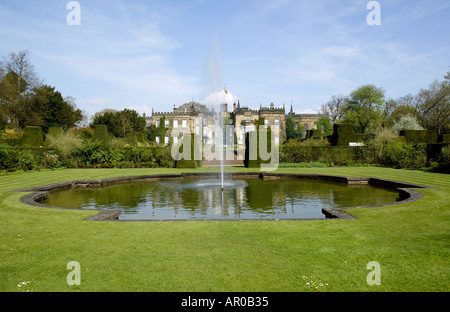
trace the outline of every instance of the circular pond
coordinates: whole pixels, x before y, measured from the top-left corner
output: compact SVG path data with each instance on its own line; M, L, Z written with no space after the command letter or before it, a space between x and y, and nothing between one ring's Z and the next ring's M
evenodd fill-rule
M397 190L368 185L359 185L312 179L301 179L285 177L274 177L261 179L256 176L238 176L225 181L223 192L217 179L205 177L191 177L148 179L109 184L105 186L85 187L72 187L51 191L40 203L48 206L68 208L97 209L117 209L121 211L119 220L211 220L308 219L325 218L321 208L337 208L363 206L382 205L396 202L400 198Z

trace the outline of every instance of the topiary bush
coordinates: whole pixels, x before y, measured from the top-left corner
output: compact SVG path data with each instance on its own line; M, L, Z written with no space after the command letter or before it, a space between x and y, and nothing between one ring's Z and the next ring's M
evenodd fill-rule
M407 142L412 144L419 143L433 144L438 143L438 135L436 130L403 130L401 131L400 132L400 136L404 136Z
M40 127L36 127L27 126L24 130L22 138L21 145L25 147L41 147L44 145L43 134L42 130Z

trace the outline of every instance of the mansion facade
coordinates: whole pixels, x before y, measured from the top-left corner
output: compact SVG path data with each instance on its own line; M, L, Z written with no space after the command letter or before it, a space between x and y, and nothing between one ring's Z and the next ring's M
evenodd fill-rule
M167 145L169 141L169 136L174 130L178 133L194 133L201 136L204 144L211 143L213 135L211 127L208 126L220 124L220 118L226 121L226 125L233 126L237 140L237 146L242 147L245 143L245 133L255 130L255 126L254 121L264 117L265 125L275 132L275 144L279 144L281 138L285 138L286 128L286 117L291 116L293 120L304 126L304 131L316 129L316 123L320 117L318 114L295 114L291 105L290 112L286 114L285 106L279 108L275 107L273 103L268 107L261 107L256 110L250 109L247 107L241 107L239 100L238 103L234 103L230 112L227 104L222 104L218 113L214 108L208 109L205 105L194 102L186 103L177 108L174 105L173 112L156 112L152 110L152 117L146 117L148 126L160 127L162 122L168 130L165 138L156 138L157 143L163 143ZM178 137L173 137L174 143L177 143Z

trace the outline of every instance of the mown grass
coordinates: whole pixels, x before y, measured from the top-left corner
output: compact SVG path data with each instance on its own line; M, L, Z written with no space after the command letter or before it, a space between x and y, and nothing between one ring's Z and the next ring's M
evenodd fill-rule
M282 168L278 172L329 174L344 176L370 176L415 183L435 187L431 189L419 189L424 198L414 203L375 208L353 209L349 211L358 220L292 221L180 222L93 222L84 220L96 212L49 209L28 206L20 202L23 193L10 192L18 189L70 180L153 174L168 174L192 171L187 169L72 169L14 174L0 177L0 291L193 291L440 291L449 291L449 266L450 176L428 172L369 167L344 167L340 168ZM69 271L66 266L69 261L78 261L81 266L81 286L69 286L65 280ZM381 267L381 286L369 286L365 278L370 271L366 267L370 261L378 261ZM324 285L317 289L309 287L306 283L320 280ZM194 171L217 171L217 168L205 167ZM232 167L226 169L236 171L255 171ZM31 282L18 288L18 283Z

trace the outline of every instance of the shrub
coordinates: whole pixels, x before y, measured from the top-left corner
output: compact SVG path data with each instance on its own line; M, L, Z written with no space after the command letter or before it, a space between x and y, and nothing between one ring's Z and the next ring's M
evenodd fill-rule
M383 165L395 168L415 169L419 169L425 167L427 159L426 148L426 144L405 144L399 140L395 140L390 142L386 145L381 163Z
M450 173L450 145L446 145L448 146L443 147L441 151L441 156L440 154L439 160L438 171L446 173Z
M51 131L51 127L47 136L46 141L49 147L53 149L60 155L64 158L68 158L69 157L81 149L83 144L83 140L76 135L70 132L64 133L62 130L58 132L58 129L52 128L55 130Z
M363 149L363 155L366 162L371 163L379 163L383 158L384 151L387 144L393 141L398 139L398 135L395 134L391 129L387 128L380 128L371 138L367 140L365 147Z
M11 148L11 147L2 144L0 147L0 170L7 170L11 171L18 170L32 170L38 168L38 164L33 154L30 150L24 149Z

